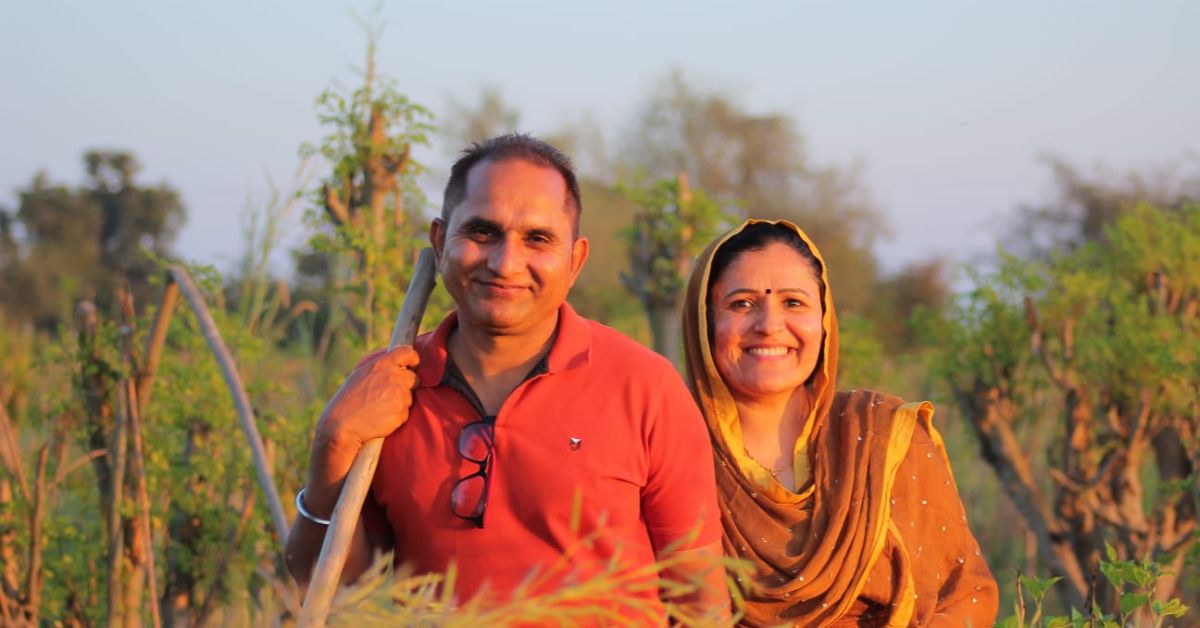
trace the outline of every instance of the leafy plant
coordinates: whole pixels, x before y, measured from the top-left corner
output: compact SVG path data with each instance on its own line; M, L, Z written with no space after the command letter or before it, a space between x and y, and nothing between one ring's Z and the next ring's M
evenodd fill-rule
M1013 614L996 623L999 628L1118 628L1147 620L1156 628L1163 626L1167 619L1184 617L1190 609L1176 596L1165 601L1159 600L1156 593L1160 580L1168 574L1170 561L1161 559L1121 560L1113 546L1106 543L1106 559L1100 560L1099 569L1119 600L1119 609L1114 613L1105 612L1094 600L1086 610L1072 607L1068 615L1042 616L1046 592L1064 578L1056 577L1042 579L1017 576L1017 600ZM1022 590L1028 591L1033 603L1032 615L1028 614Z

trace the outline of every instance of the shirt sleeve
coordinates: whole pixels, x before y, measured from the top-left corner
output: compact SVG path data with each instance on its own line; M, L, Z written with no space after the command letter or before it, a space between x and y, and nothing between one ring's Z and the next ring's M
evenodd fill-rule
M721 534L711 442L702 416L679 376L672 369L660 382L653 400L647 400L652 408L646 441L649 464L647 482L642 494L642 510L655 552L661 552L665 549L691 549L720 542Z

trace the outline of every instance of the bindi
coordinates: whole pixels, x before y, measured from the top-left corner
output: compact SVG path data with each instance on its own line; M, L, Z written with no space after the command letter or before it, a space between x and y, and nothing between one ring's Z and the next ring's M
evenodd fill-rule
M772 290L769 288L766 289L766 294L769 295L772 293Z

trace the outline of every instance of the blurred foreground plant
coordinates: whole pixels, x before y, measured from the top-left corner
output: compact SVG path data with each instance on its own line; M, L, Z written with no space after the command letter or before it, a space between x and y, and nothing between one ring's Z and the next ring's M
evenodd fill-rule
M705 586L702 573L688 574L681 582L678 568L685 560L666 548L668 557L649 565L629 567L618 556L600 565L581 565L575 553L597 542L605 534L603 529L580 538L554 565L532 571L524 583L502 602L489 597L486 590L460 605L455 598L457 566L452 564L446 573L415 574L406 566L394 572L390 571L391 557L382 557L358 585L341 591L329 620L330 625L363 628L394 625L462 627L475 626L563 625L600 621L605 625L639 626L660 624L662 603L672 625L693 626L723 625L712 618L692 615L679 601ZM734 624L742 614L743 598L735 583L739 580L749 581L750 562L720 556L709 568L726 570L735 613L728 625ZM675 544L684 545L698 532L698 528ZM580 579L580 572L596 568ZM673 579L661 576L667 573L675 574Z

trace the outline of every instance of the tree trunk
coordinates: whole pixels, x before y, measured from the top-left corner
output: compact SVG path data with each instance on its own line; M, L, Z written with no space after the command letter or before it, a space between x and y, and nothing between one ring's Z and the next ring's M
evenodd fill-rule
M651 328L654 350L668 359L679 369L680 364L681 328L681 317L677 307L673 306L654 306L647 312Z

